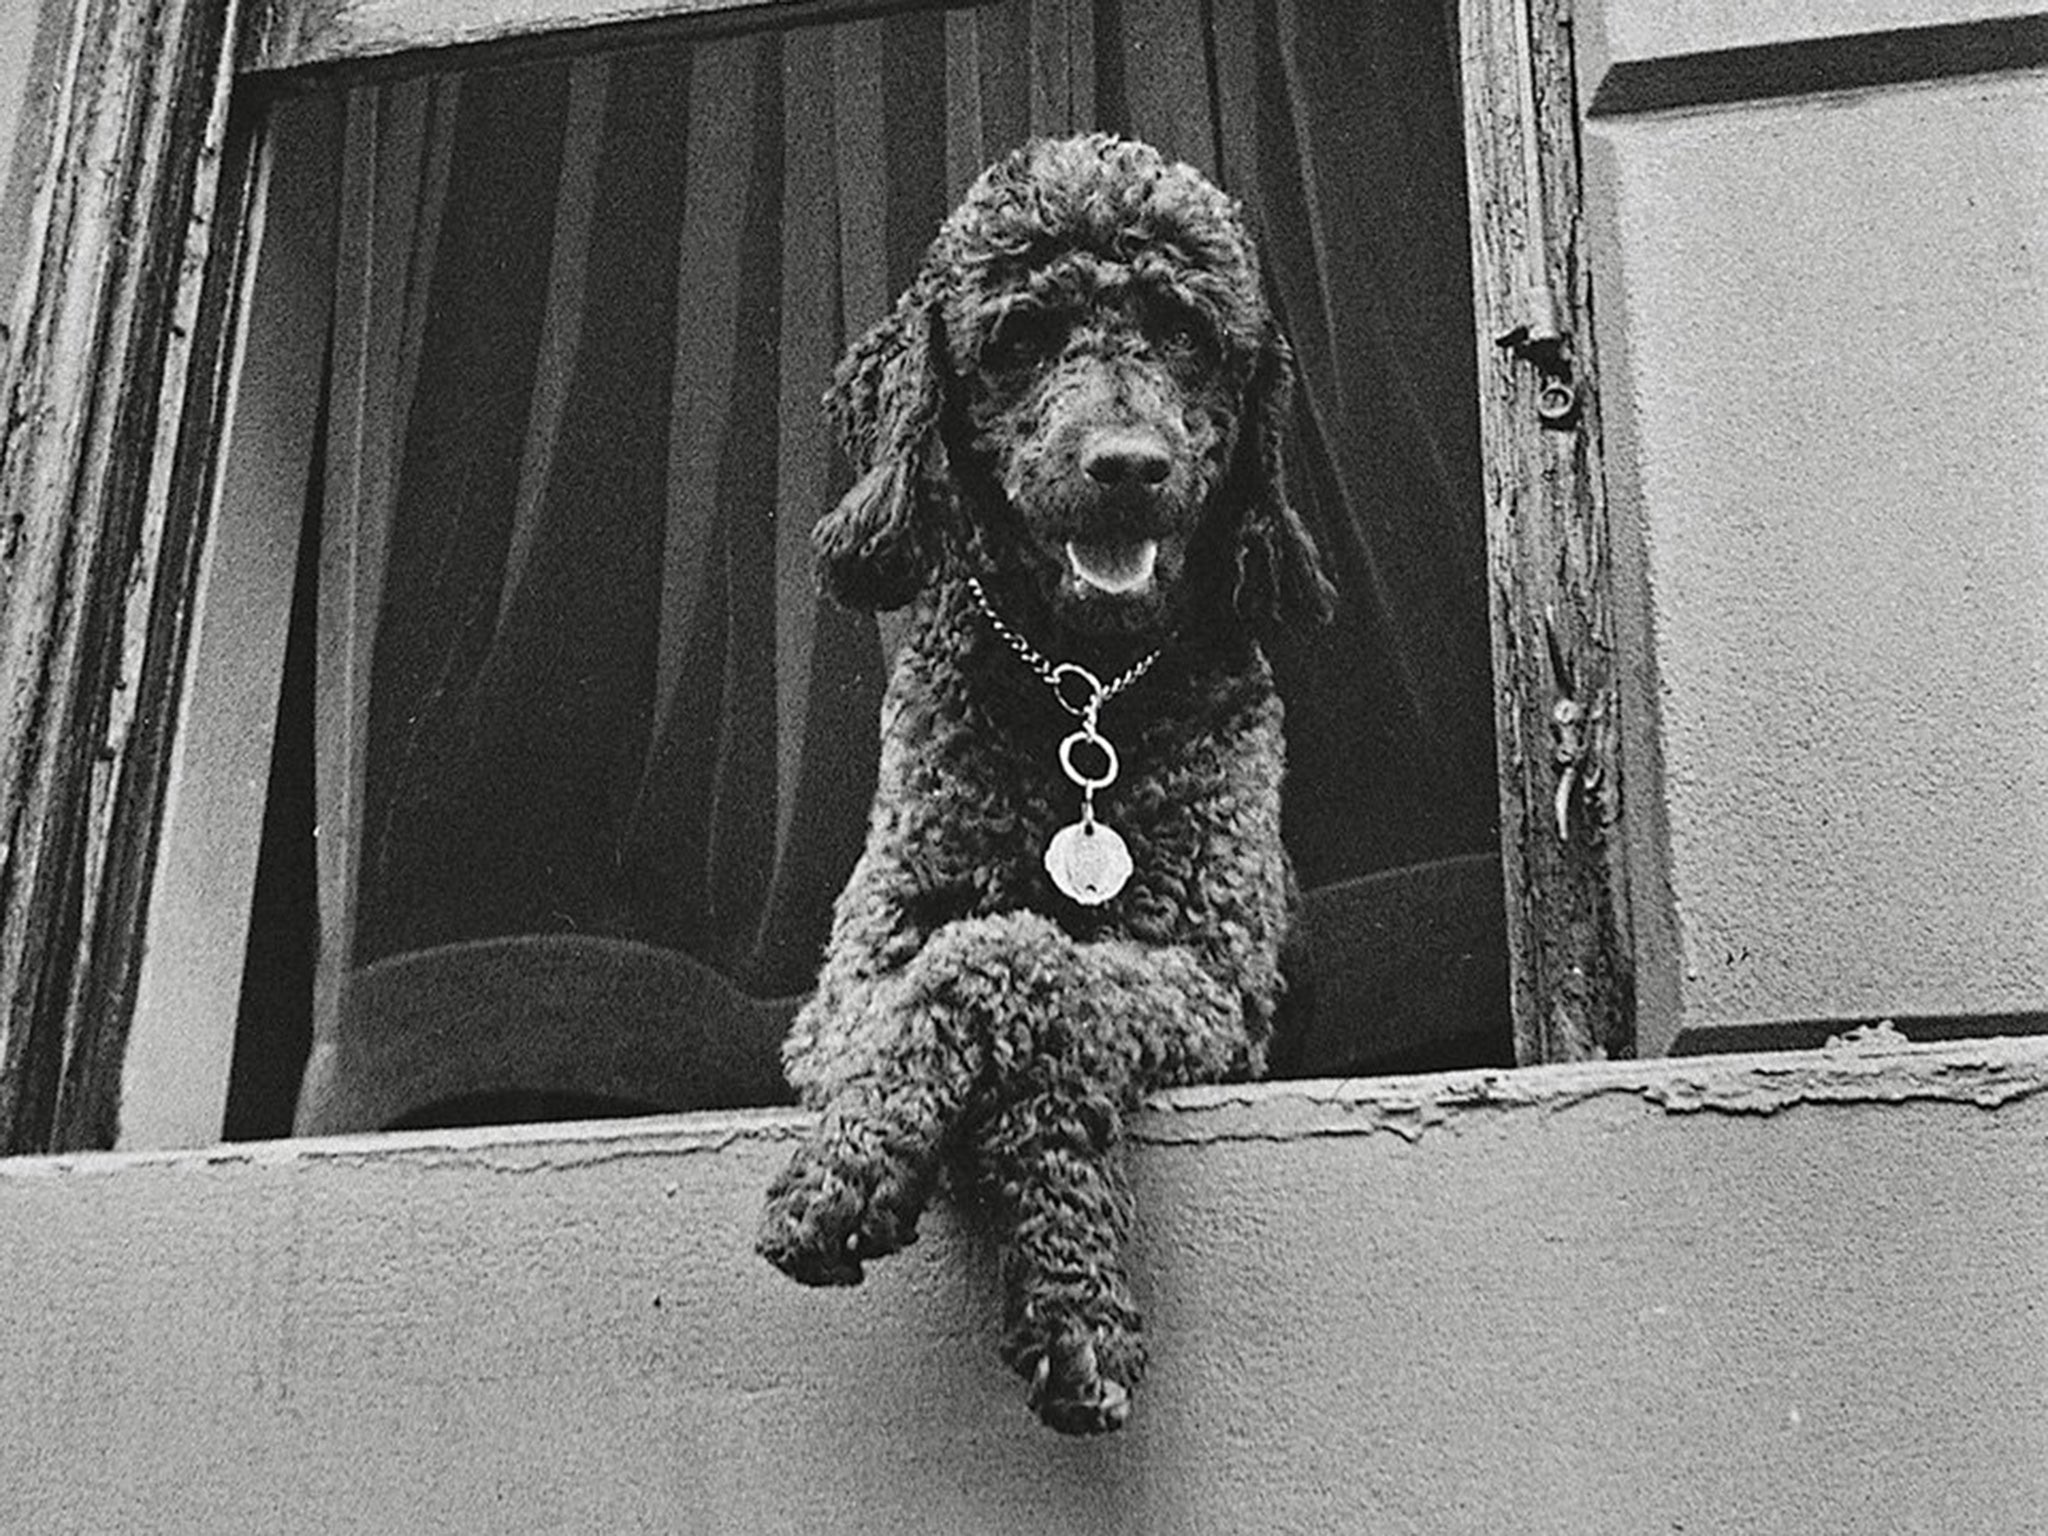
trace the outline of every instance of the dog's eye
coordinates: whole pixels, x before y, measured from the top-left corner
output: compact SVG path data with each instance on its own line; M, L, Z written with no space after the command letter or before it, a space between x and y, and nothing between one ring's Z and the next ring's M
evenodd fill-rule
M1002 320L983 348L983 365L997 372L1016 371L1035 367L1057 354L1064 342L1064 332L1054 317L1041 311L1014 310Z
M1164 311L1155 318L1150 327L1156 345L1168 354L1189 357L1202 355L1210 344L1210 334L1200 318L1177 308Z

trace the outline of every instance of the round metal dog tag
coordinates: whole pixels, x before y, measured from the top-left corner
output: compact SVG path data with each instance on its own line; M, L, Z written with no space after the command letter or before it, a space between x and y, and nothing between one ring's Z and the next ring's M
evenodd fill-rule
M1062 828L1049 843L1044 856L1045 867L1055 887L1070 899L1085 906L1099 905L1115 897L1129 880L1134 866L1124 839L1111 828L1089 819Z

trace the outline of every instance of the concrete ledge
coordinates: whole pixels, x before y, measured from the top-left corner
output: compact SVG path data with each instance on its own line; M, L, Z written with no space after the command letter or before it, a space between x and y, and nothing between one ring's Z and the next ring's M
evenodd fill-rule
M769 1271L748 1250L759 1195L805 1118L790 1110L0 1162L0 1286L10 1318L0 1359L0 1499L24 1528L85 1531L1397 1532L1918 1531L2007 1533L2026 1528L2048 1496L2048 1334L2048 1044L2011 1039L1903 1049L1880 1034L1834 1051L1197 1090L1170 1095L1135 1125L1136 1260L1156 1358L1129 1431L1101 1442L1070 1443L1037 1428L994 1353L996 1294L989 1237L945 1207L928 1217L923 1240L853 1292L808 1293Z
M1164 1092L1129 1127L1129 1140L1141 1146L1391 1133L1406 1140L1462 1119L1525 1112L1549 1114L1599 1101L1630 1101L1672 1113L1774 1114L1803 1104L1877 1104L1936 1101L1995 1108L2048 1091L2048 1034L1918 1044L1881 1025L1857 1029L1820 1050L1751 1053L1382 1077L1223 1084ZM780 1144L794 1139L811 1120L807 1111L780 1107L622 1119L314 1137L175 1150L0 1158L0 1197L11 1182L56 1177L106 1177L146 1170L420 1162L428 1165L453 1156L504 1169L726 1152L743 1143Z

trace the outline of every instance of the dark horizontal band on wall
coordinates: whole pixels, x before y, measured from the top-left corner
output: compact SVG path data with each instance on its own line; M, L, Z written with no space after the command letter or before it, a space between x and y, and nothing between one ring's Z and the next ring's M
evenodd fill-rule
M2024 70L2048 65L2048 15L2037 14L1768 44L1622 62L1608 69L1594 92L1589 115L1608 117Z
M2008 1013L1925 1016L1887 1016L1882 1019L1856 1019L1773 1021L1753 1024L1709 1026L1681 1031L1671 1044L1669 1055L1680 1056L1821 1049L1832 1040L1860 1030L1887 1026L1914 1043L1936 1043L1971 1039L2048 1036L2048 1012L2025 1011Z

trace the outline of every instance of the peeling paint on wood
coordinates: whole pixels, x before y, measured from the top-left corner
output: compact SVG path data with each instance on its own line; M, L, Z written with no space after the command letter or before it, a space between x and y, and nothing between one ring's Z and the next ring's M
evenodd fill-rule
M234 0L78 0L42 178L5 391L5 436L0 445L0 844L0 1150L107 1144L113 1133L124 1006L106 1007L104 958L133 951L135 911L119 893L136 889L153 833L161 781L137 743L160 739L175 709L178 643L199 506L173 469L196 352L219 339L201 334L199 294L214 236L213 208L226 122Z

